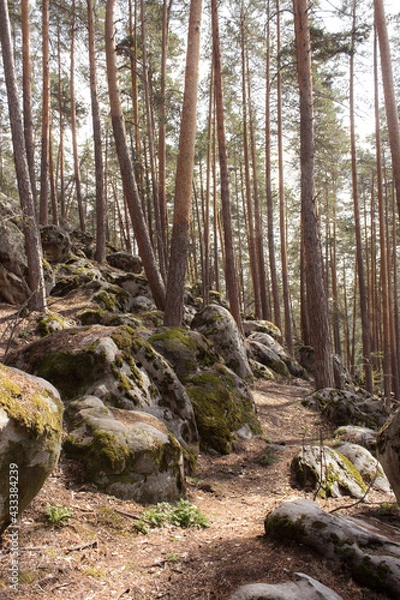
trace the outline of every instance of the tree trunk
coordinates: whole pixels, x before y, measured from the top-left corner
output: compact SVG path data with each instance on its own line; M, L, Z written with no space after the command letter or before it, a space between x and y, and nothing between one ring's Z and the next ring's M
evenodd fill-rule
M358 279L360 298L360 307L362 327L363 365L365 376L365 385L367 390L371 392L373 387L372 378L372 373L370 360L371 356L370 321L367 298L367 290L365 277L360 218L359 198L357 168L354 118L354 47L355 25L355 0L353 0L353 29L352 46L353 52L350 57L350 130L351 152L353 202L356 240L356 250Z
M265 125L265 168L266 190L267 214L267 228L270 272L273 303L274 324L281 330L281 318L279 292L276 263L275 252L274 212L273 207L273 200L271 178L271 123L270 96L271 92L270 69L270 0L268 0L267 16L266 51L266 76Z
M334 387L334 377L327 302L323 278L322 253L319 235L315 202L314 159L314 146L312 80L310 34L308 16L308 5L307 0L293 0L296 46L297 66L300 100L300 149L301 183L302 231L304 240L307 298L307 305L310 324L310 335L315 354L315 382L317 388Z
M189 229L190 223L194 160L195 141L197 124L197 107L200 49L202 9L202 0L191 0L188 33L188 40L185 75L185 83L176 177L175 182L174 215L171 243L171 251L168 271L167 294L164 322L167 326L181 326L183 321L184 291L189 240Z
M383 0L374 0L375 18L375 24L378 35L381 60L382 78L384 93L390 148L391 150L393 175L398 211L400 218L400 129L398 109L395 95L392 64L386 22L383 4Z
M228 296L231 312L240 330L242 330L242 326L240 312L240 303L238 289L238 278L235 264L232 223L227 156L227 149L224 118L224 112L221 59L218 14L218 4L217 0L212 0L211 6L212 16L213 55L214 63L214 78L218 142L221 188L221 198L224 229L225 253L225 276Z
M34 154L35 153L34 142L34 136L32 110L32 69L30 55L31 50L30 45L30 9L29 0L21 0L21 7L22 28L23 50L23 107L24 133L27 156L29 170L33 195L35 204L37 195Z
M47 305L42 260L42 251L40 235L36 220L36 209L33 196L26 151L21 110L19 99L13 54L7 0L0 0L0 39L2 50L4 72L5 76L11 128L12 139L20 200L23 213L23 222L29 274L29 284L32 294L29 300L29 305L32 310L47 311Z
M127 142L118 83L118 72L115 49L114 34L114 9L116 0L107 0L105 29L107 74L112 124L124 191L128 203L131 219L144 269L156 304L159 309L163 310L165 306L165 288L155 257L144 216L131 161L130 151Z
M76 0L72 0L72 12L71 35L70 76L70 91L71 113L71 128L73 155L75 185L80 227L82 231L86 230L84 207L83 206L83 199L81 187L81 180L79 164L78 145L77 136L76 113L75 90L75 48L76 26Z
M40 201L39 220L42 225L48 224L48 207L49 185L49 140L50 86L49 63L49 0L43 0L42 5L42 101L42 121L41 144L41 164L40 187Z
M95 47L95 29L93 3L92 0L87 0L88 21L89 56L90 78L91 104L92 114L94 146L95 160L96 190L96 244L95 259L100 263L104 262L106 257L107 215L107 209L104 185L104 176L103 161L101 123L100 112L97 89L97 73Z

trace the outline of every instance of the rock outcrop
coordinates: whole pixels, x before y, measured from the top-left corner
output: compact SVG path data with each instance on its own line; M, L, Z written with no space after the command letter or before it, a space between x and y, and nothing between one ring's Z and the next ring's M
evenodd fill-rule
M400 412L398 409L382 428L379 433L377 439L377 454L386 475L392 487L397 499L397 502L400 503Z
M297 582L288 582L280 584L270 584L260 583L245 585L239 588L234 594L230 596L229 600L342 600L342 597L337 594L332 590L313 578L303 573L296 573Z

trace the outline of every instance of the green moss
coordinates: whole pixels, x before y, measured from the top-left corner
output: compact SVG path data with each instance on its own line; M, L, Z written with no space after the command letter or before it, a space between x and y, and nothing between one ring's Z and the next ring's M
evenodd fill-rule
M51 437L56 436L59 440L62 424L62 412L60 404L58 400L46 390L42 388L39 390L23 381L19 384L11 380L7 371L4 367L0 366L0 405L4 410L9 418L29 431L37 439L45 433ZM60 411L53 411L46 398L59 405Z
M67 328L67 326L65 322L61 316L53 312L49 311L48 313L42 315L38 318L38 322L39 332L42 337L49 335L55 331Z
M37 375L44 378L49 381L57 388L64 399L71 399L80 395L80 393L85 391L96 381L95 368L99 367L98 363L99 358L94 356L90 349L86 349L78 352L60 351L46 354L39 366L37 370Z
M383 560L377 564L374 564L369 556L364 556L363 560L357 564L353 564L353 574L356 580L369 587L381 591L388 592L388 584L387 580L390 573L390 569L386 562Z
M347 470L350 476L357 484L362 490L365 493L367 489L366 485L359 471L349 459L340 452L336 450L336 452L339 456L343 467Z
M99 308L100 309L87 309L81 312L77 315L77 319L84 325L103 324L108 313L107 311Z
M264 523L265 534L276 539L285 539L296 540L303 543L306 532L304 524L304 517L300 517L295 521L290 520L290 518L275 513L269 513L266 517Z

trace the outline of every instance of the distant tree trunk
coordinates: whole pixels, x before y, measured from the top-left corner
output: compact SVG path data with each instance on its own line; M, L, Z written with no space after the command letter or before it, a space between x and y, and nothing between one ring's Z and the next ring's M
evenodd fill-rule
M181 327L183 321L184 291L189 240L194 160L195 141L197 125L197 107L200 49L202 10L202 0L191 0L189 21L185 76L185 83L180 134L177 168L175 183L174 214L170 256L167 285L167 296L164 320L164 325Z
M383 4L383 0L374 0L375 16L375 24L378 35L381 59L382 79L384 92L388 131L392 160L392 165L395 191L399 216L400 218L400 130L399 117L394 88L394 83L392 65L389 42Z
M259 283L260 279L258 269L257 253L256 248L253 206L250 170L250 162L248 132L248 99L246 91L247 86L246 81L247 76L246 69L245 44L245 16L243 10L240 17L241 26L241 44L242 90L243 133L243 156L245 181L246 201L248 220L248 242L250 266L254 296L255 316L258 320L262 318L261 299Z
M85 217L81 184L79 161L77 133L76 112L75 89L75 49L76 27L76 0L72 0L71 43L70 66L70 91L71 113L71 123L72 145L73 152L74 174L78 212L79 216L80 228L82 231L86 231Z
M104 174L102 144L101 121L97 89L97 73L95 49L95 29L93 4L92 0L87 0L88 20L89 56L90 78L91 101L94 143L96 186L96 244L95 259L100 263L104 262L106 257L107 215L107 210L104 186Z
M273 316L275 325L281 330L281 318L279 292L276 263L275 252L274 212L273 207L273 200L271 178L271 121L270 96L271 92L270 69L270 0L268 0L267 16L266 53L266 76L265 125L265 168L266 190L267 214L267 228L270 272L273 303Z
M308 5L307 0L293 0L296 46L297 66L300 100L300 148L301 182L302 231L304 238L305 265L306 273L307 303L309 317L311 342L315 353L315 382L317 388L334 387L334 379L331 340L329 328L328 309L323 278L322 253L319 235L315 202L314 157L313 103L310 34L308 16Z
M372 381L371 356L370 322L367 298L367 290L365 278L363 249L362 243L360 217L359 198L357 169L356 150L354 115L354 55L355 17L355 0L353 0L353 29L352 46L353 52L350 57L350 130L351 152L352 176L352 185L356 242L357 269L360 298L360 307L362 327L363 361L363 365L365 376L365 385L367 390L372 392L373 385Z
M62 78L62 64L61 41L60 23L58 26L58 34L57 38L58 52L57 61L58 59L58 108L59 116L58 120L59 124L59 153L58 157L60 182L59 183L59 190L60 218L62 225L65 225L66 219L65 181L64 140L64 120L63 107Z
M30 43L30 9L29 0L22 0L21 5L22 30L23 48L23 105L24 133L27 157L33 195L35 206L37 194L36 183L34 152L34 138L32 108L32 69L30 55L31 50Z
M158 199L160 215L160 243L163 249L163 256L166 263L168 243L167 234L167 225L168 221L167 214L166 170L166 125L167 121L166 106L166 89L167 67L168 32L169 28L169 0L163 0L162 27L161 73L160 86L160 118L159 129L158 152ZM164 266L166 271L167 266L166 264Z
M286 224L286 206L284 182L283 143L282 103L282 92L281 75L280 54L281 50L280 45L280 1L276 0L277 18L277 44L278 66L277 78L278 130L278 154L279 186L279 203L280 225L281 259L283 296L285 321L285 338L286 344L289 354L293 354L293 343L292 322L288 267L287 247Z
M23 222L29 274L29 284L32 294L29 301L31 310L47 311L47 304L42 261L42 251L40 235L36 219L36 209L33 196L26 151L22 118L13 55L7 0L0 0L0 39L2 50L4 72L5 76L14 155L20 200L24 218Z
M237 272L235 264L232 223L227 156L227 150L224 117L224 108L222 82L222 76L220 42L218 11L218 0L212 0L211 6L212 16L212 27L214 70L214 77L218 142L221 186L221 199L224 230L225 252L225 276L228 296L231 312L240 330L242 330L242 325L240 313L240 301L239 297Z
M115 51L114 32L114 9L116 0L107 0L106 7L105 35L106 41L106 51L107 73L111 115L112 124L124 191L128 204L134 231L143 265L156 305L160 310L164 309L166 300L165 287L159 270L156 261L137 188L136 181L131 160L130 150L127 143L124 121L121 104L118 82L118 71Z
M49 185L49 140L50 114L50 85L49 62L49 0L43 0L42 5L42 121L41 144L41 164L40 187L40 199L39 222L43 225L48 224L48 207Z

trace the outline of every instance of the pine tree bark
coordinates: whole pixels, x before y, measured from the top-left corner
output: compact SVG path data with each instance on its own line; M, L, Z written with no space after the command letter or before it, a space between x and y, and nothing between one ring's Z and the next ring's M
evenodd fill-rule
M390 148L391 150L393 175L399 217L400 219L400 128L398 111L394 88L394 82L392 64L385 14L384 11L383 0L374 0L375 18L375 24L378 35L381 61L382 78L384 93Z
M89 60L90 76L90 81L91 103L93 130L95 162L96 188L96 242L95 259L100 263L104 262L106 257L107 219L107 212L106 199L104 187L104 175L100 111L97 88L97 73L95 43L95 26L93 4L92 0L87 0L88 20Z
M0 39L2 51L4 72L5 76L14 156L20 200L23 213L23 223L29 274L29 286L32 293L28 303L32 310L47 311L47 304L42 259L42 251L40 235L36 219L36 209L32 189L24 137L22 114L19 102L19 96L13 54L7 0L0 0Z
M218 145L220 172L222 213L224 233L225 259L225 276L228 298L231 312L238 326L239 330L242 330L238 284L238 278L235 263L230 195L226 137L225 130L221 59L219 26L218 9L218 0L212 0L211 4L214 71L214 78Z
M106 57L108 86L112 124L123 186L128 205L134 231L143 265L156 305L160 310L164 310L166 298L165 288L155 257L139 196L131 159L130 151L127 142L124 120L122 111L118 81L118 72L115 49L114 34L114 9L116 0L107 0L106 7L105 35L106 41Z
M49 186L49 138L50 116L50 84L49 61L49 0L43 0L42 5L42 112L41 153L40 195L39 222L43 225L48 224L48 208Z
M21 0L21 7L22 30L23 50L23 76L22 80L23 88L23 110L24 134L27 156L29 170L34 201L36 206L37 191L36 186L35 161L34 158L35 153L34 142L33 120L32 113L32 76L30 34L30 7L29 0Z
M312 79L310 35L308 16L308 0L293 0L298 80L300 99L300 146L302 233L304 241L305 270L306 274L307 304L310 326L310 336L315 355L315 383L317 388L334 387L334 379L332 353L328 315L328 308L323 277L322 253L317 220L314 172L314 147Z
M202 0L191 0L188 31L188 40L186 60L185 81L177 167L175 182L174 214L167 284L167 296L164 320L164 325L181 327L183 321L184 291L190 230L191 201L192 193L195 143L197 124L197 108L200 50L202 11Z

